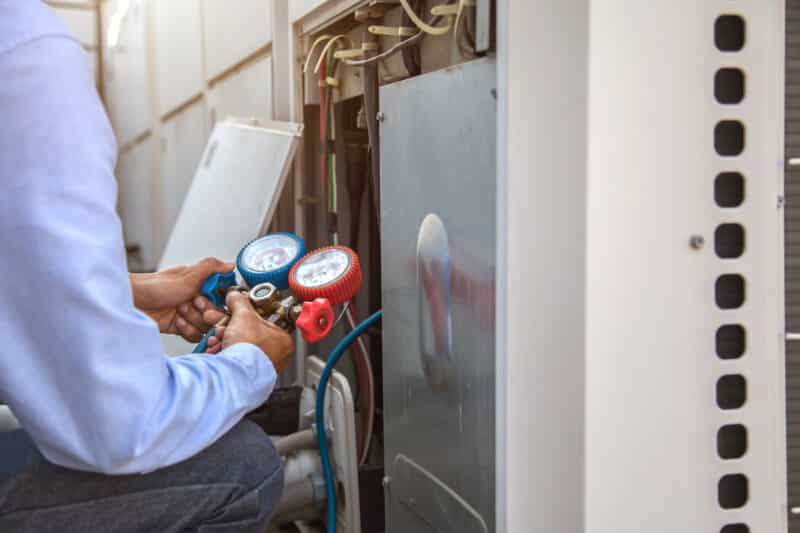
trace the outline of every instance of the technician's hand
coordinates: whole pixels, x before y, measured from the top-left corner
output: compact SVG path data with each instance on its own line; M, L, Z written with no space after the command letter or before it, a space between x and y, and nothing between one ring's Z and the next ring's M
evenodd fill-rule
M277 372L283 371L287 366L290 354L294 351L294 344L291 336L282 329L262 319L254 309L247 295L236 291L230 291L226 298L226 304L233 315L226 327L217 327L215 333L208 341L209 353L216 353L223 349L238 343L245 342L258 346L267 356L271 361Z
M162 333L177 334L191 342L199 342L207 330L224 316L223 312L215 307L205 298L200 295L200 290L204 281L213 273L226 273L233 270L233 265L213 258L207 258L192 266L176 267L150 274L130 274L135 306L153 318Z

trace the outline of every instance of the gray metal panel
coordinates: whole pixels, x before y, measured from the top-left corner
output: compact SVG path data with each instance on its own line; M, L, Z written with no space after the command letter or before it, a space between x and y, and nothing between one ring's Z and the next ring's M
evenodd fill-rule
M494 531L495 517L495 352L496 103L492 93L496 83L494 61L484 59L382 87L380 97L385 118L381 130L382 244L385 455L387 474L403 482L394 491L392 482L388 487L387 532L394 533L425 531L461 531L467 517L479 515L472 523L485 524L488 531ZM447 502L437 505L413 505L408 502L437 500L447 494ZM393 471L413 463L413 470ZM416 491L418 500L407 497Z
M786 329L791 332L800 332L800 166L789 166L785 176L786 211L785 216L785 279ZM800 157L800 0L787 0L786 7L786 106L785 129L786 141L785 150L787 159ZM788 503L791 508L800 505L800 342L787 342L786 359L787 452ZM789 513L789 533L800 533L800 516Z

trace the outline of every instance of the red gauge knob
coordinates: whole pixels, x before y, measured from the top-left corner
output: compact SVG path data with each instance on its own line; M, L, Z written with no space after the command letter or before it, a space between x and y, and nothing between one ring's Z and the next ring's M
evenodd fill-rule
M289 275L289 282L291 289L296 297L303 301L310 301L320 298L327 298L333 306L339 305L353 298L360 287L362 280L362 275L357 255L352 249L342 246L329 246L312 251L296 262Z
M334 324L334 312L331 304L326 298L319 298L312 301L307 301L302 304L302 310L295 322L296 327L300 330L304 339L310 343L317 343L326 337L330 332Z

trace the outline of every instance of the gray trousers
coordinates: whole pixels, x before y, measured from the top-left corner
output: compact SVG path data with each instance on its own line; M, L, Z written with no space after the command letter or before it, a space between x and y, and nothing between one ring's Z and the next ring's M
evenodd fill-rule
M43 458L27 435L21 430L0 435L0 477L0 532L153 532L162 533L187 531L208 532L263 532L269 517L281 494L283 486L282 463L270 440L259 427L248 421L242 421L212 446L186 461L148 474L113 476L69 470L49 463Z

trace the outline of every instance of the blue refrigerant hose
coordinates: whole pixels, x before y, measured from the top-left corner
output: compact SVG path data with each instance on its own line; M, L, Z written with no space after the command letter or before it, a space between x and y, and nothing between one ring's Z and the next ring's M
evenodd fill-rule
M330 461L324 415L325 397L327 385L334 367L346 349L368 328L381 319L383 310L378 310L362 322L348 334L342 340L331 353L321 374L317 390L315 415L316 421L316 435L324 474L327 502L327 533L336 533L337 526L336 501L336 493Z
M216 334L216 327L212 327L204 336L200 342L194 348L192 353L198 354L202 354L207 352L208 348L208 342L210 338Z

